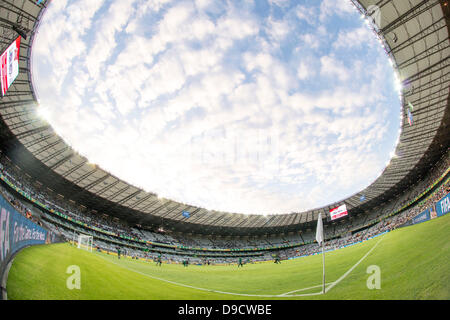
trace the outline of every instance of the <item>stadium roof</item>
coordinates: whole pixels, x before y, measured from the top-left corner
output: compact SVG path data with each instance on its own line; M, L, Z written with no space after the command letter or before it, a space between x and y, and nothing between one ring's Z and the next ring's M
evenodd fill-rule
M404 112L402 130L395 156L378 179L366 189L348 198L321 208L304 212L279 215L248 215L213 211L165 199L161 199L155 194L144 191L118 178L93 164L70 147L35 111L38 105L33 83L39 79L33 79L31 63L32 44L42 15L51 0L39 4L31 0L2 0L0 4L0 53L17 37L17 28L28 34L27 40L22 39L20 55L20 74L4 97L0 98L0 147L14 163L45 186L68 199L99 212L118 217L131 223L146 226L161 226L178 231L211 234L257 234L287 232L315 225L319 213L345 203L352 214L364 213L397 196L425 175L442 156L447 153L449 145L449 92L450 76L449 5L447 0L371 0L351 1L366 19L379 19L379 25L373 24L374 30L392 61L403 87L403 106ZM413 105L414 125L410 126L407 116L408 102ZM190 218L183 217L182 211L190 211ZM378 10L379 16L375 15L374 9ZM361 202L362 194L366 199Z

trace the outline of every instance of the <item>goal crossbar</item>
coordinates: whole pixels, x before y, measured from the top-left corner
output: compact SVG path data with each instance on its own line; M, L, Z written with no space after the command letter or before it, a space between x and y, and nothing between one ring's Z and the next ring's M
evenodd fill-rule
M79 234L78 237L78 243L77 248L87 250L92 252L93 240L93 236L91 236L83 234Z

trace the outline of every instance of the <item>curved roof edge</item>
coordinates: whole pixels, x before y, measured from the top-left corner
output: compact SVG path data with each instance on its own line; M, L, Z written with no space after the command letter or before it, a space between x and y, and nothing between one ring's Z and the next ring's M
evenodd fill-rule
M51 1L38 5L30 1L8 0L0 14L0 30L13 41L15 35L10 26L19 22L22 27L31 31L30 37L21 43L20 64L20 74L6 96L0 99L0 122L1 147L11 159L46 186L67 198L100 212L116 216L133 224L148 225L165 225L186 232L192 228L209 232L219 232L237 230L248 233L264 230L287 230L294 228L312 226L318 218L318 214L342 203L346 204L352 214L364 213L397 196L407 189L447 152L449 145L449 98L450 76L449 8L442 5L440 1L416 1L390 0L379 3L380 21L374 28L387 53L391 57L403 87L403 109L405 113L409 102L414 104L414 125L410 126L404 116L396 155L377 180L368 187L352 196L324 207L306 212L263 216L211 211L186 204L160 198L155 194L144 191L123 181L94 165L66 144L50 126L36 115L37 99L33 86L31 59L32 44L43 14ZM362 14L369 18L373 12L367 12L368 7L373 10L374 1L351 1ZM180 214L187 209L191 214L190 219L185 218ZM366 201L360 202L360 195L365 195Z

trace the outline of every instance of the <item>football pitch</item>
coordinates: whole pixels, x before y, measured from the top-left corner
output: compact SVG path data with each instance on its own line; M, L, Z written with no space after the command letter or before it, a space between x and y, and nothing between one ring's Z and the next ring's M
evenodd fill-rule
M115 256L78 249L66 243L31 247L24 250L17 255L10 270L7 285L8 299L17 300L61 300L65 299L80 300L126 299L137 300L145 299L170 300L203 300L316 299L350 299L354 300L369 299L450 299L450 276L449 272L450 252L450 214L418 225L393 231L356 245L325 253L327 291L321 295L322 273L322 254L285 261L277 265L272 262L248 264L239 269L237 265L217 266L208 266L165 264L157 267L155 263L128 259L119 259ZM78 266L80 278L80 288L69 289L72 277L69 266ZM379 269L380 288L368 289L375 275L369 271Z

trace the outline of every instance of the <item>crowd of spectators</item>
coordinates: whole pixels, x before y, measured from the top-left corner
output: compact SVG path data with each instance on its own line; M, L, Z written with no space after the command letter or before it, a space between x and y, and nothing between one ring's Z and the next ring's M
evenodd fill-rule
M388 217L380 221L374 225L363 230L344 237L330 240L325 242L325 250L332 250L367 240L373 237L398 228L407 224L412 219L424 211L433 207L435 203L441 199L450 192L450 185L448 180L435 190L425 199L421 201L416 205L396 215ZM316 243L312 243L299 247L299 248L287 250L286 254L288 257L310 255L315 254L321 251L321 248Z
M33 213L29 206L26 205L17 199L3 187L0 184L0 196L4 196L2 197L7 200L15 209L18 212L28 219L41 226L42 226L42 222L41 221L37 216L33 215Z

